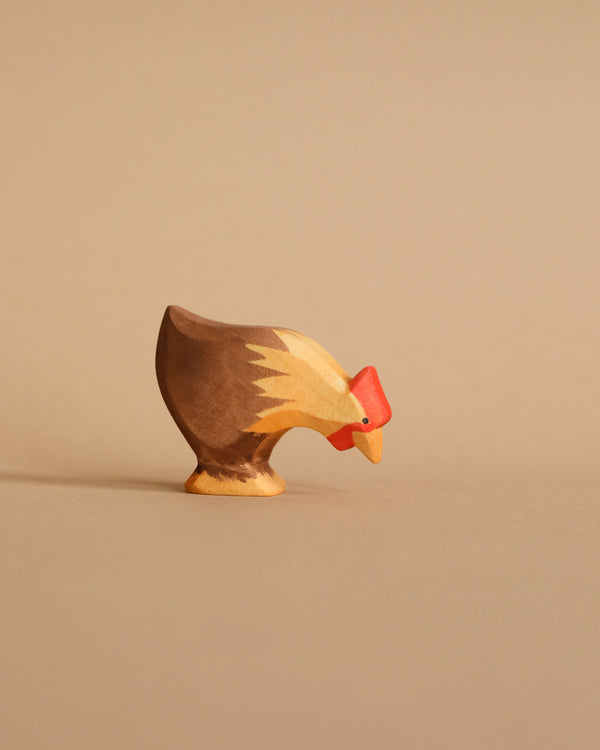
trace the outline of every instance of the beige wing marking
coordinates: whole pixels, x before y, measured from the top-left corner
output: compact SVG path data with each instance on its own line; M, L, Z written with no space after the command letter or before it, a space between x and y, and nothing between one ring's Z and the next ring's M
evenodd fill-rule
M270 432L292 426L308 426L328 435L338 425L354 421L363 414L358 400L348 391L349 376L329 354L312 340L291 331L276 329L276 333L286 345L288 352L254 344L246 344L247 348L261 356L253 362L264 368L271 369L278 373L254 381L262 390L265 397L286 399L286 403L260 411L256 422L247 429L254 432Z

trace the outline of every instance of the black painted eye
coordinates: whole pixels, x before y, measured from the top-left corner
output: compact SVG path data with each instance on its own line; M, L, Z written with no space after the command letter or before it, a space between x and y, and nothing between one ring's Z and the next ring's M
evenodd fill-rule
M369 423L369 419L366 417L365 416L362 420L362 421L364 424L368 424Z

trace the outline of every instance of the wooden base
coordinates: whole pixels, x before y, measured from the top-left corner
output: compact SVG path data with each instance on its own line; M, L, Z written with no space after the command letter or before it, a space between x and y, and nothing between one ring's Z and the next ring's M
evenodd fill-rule
M237 496L272 496L280 494L285 491L285 480L274 472L257 473L255 477L241 476L213 476L205 472L194 471L185 483L186 492L197 494Z

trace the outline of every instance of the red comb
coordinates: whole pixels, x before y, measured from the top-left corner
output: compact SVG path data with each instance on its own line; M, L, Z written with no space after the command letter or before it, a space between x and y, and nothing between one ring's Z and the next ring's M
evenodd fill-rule
M349 383L349 389L356 397L362 405L369 420L370 426L375 427L380 427L387 423L391 418L391 408L385 396L375 367L371 366L367 366L360 371Z

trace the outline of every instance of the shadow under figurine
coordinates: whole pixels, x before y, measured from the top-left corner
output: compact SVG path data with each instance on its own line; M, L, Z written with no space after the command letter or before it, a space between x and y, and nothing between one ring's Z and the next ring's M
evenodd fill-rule
M319 431L340 451L356 446L372 462L380 462L382 447L382 426L391 419L391 411L374 367L365 367L352 379L327 351L308 337L288 329L231 325L204 319L177 306L169 306L165 311L158 338L156 357L156 371L161 393L173 418L198 458L198 466L184 485L190 493L242 496L272 496L284 491L286 482L269 467L270 454L278 441L291 427L307 427Z

